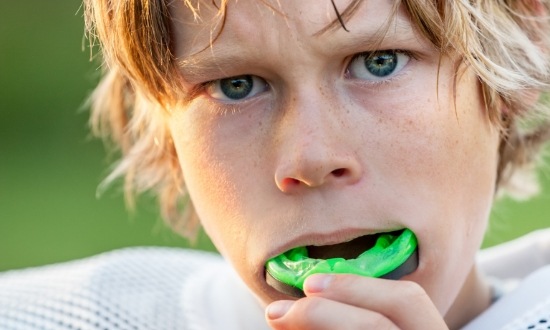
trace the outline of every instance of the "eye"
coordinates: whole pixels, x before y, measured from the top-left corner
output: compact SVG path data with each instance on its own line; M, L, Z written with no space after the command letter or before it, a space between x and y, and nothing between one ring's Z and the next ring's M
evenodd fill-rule
M252 97L267 90L269 87L266 81L258 76L250 75L241 75L217 80L210 82L205 91L214 99L225 101L236 101Z
M390 78L399 72L407 64L411 57L410 55L403 51L389 50L382 50L384 51L379 51L363 53L354 56L347 70L347 74L352 78L373 81L382 81Z

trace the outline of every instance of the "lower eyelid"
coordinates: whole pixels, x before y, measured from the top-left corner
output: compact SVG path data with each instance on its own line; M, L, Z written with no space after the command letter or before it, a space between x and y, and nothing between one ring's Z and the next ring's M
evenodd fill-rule
M350 79L354 85L364 86L368 88L375 88L379 87L381 88L385 86L395 85L395 83L398 83L403 80L410 76L411 70L407 69L403 69L396 75L389 78L375 81L371 81L358 79Z

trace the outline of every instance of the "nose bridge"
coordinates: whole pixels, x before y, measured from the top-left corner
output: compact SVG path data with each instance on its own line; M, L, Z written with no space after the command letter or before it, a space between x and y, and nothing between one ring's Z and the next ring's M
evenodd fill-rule
M295 139L292 143L297 148L310 148L320 147L320 144L326 144L326 138L334 128L329 122L328 117L330 116L328 108L316 99L316 94L309 97L302 97L295 99L286 111L285 126L288 130L289 134Z
M342 185L356 182L359 178L361 170L354 151L353 139L345 136L350 133L346 128L348 122L345 106L340 102L334 92L325 89L318 84L302 84L302 87L295 89L287 104L285 104L280 123L279 136L279 159L275 175L275 179L279 188L284 192L294 192L304 187L314 187L324 185L329 183Z
M302 157L304 161L311 159L323 157L333 152L334 145L337 145L340 138L341 130L344 122L344 118L337 118L336 112L337 102L329 97L320 87L309 86L295 93L290 102L285 106L282 125L284 126L283 133L285 136L287 151L293 151L298 157Z

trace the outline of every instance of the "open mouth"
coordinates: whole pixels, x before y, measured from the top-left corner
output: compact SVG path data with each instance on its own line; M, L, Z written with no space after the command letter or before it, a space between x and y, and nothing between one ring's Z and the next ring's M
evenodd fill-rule
M303 283L308 276L321 273L350 274L371 277L378 277L392 279L398 279L405 275L412 273L418 266L417 239L413 232L408 229L363 236L347 242L331 245L297 247L267 261L265 266L266 272L266 280L269 285L281 292L296 297L303 297Z
M355 259L362 253L372 248L376 242L381 233L361 236L350 241L332 245L314 246L315 245L307 246L306 247L309 257L313 259L327 259L334 258ZM403 229L398 231L390 232L384 234L389 234L399 236Z

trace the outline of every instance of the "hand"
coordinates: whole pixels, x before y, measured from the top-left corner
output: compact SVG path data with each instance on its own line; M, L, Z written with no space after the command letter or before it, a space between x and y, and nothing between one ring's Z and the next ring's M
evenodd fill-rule
M408 281L396 281L383 279L362 277L355 275L313 275L306 279L304 286L306 297L295 301L277 301L269 305L266 310L266 317L270 326L275 330L299 329L303 330L312 329L318 330L329 329L370 329L435 330L448 329L440 314L427 294L418 284Z

